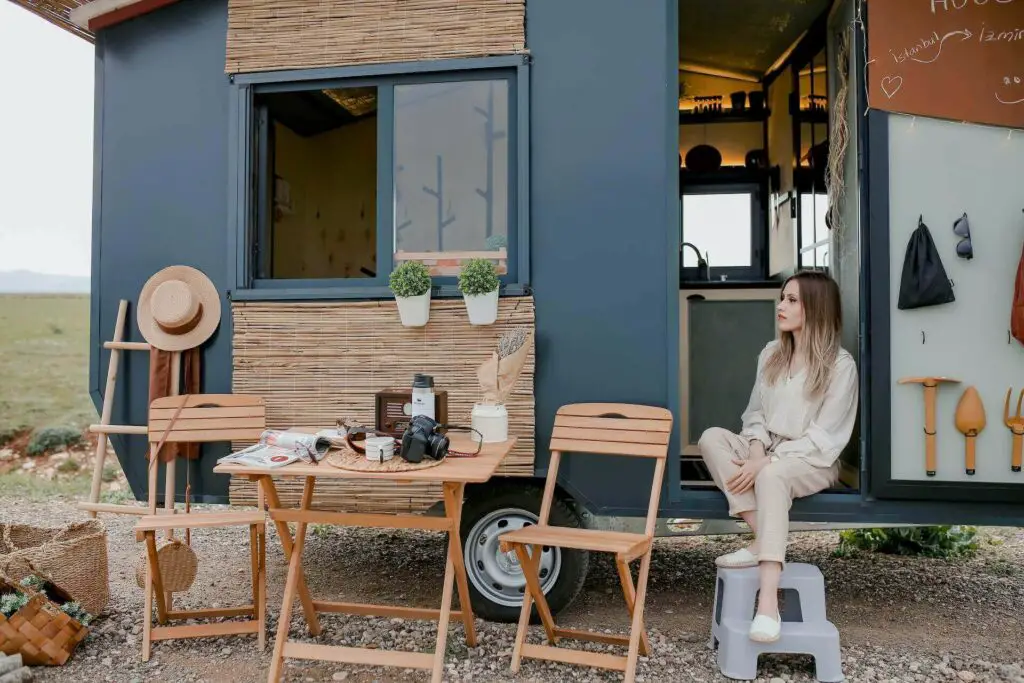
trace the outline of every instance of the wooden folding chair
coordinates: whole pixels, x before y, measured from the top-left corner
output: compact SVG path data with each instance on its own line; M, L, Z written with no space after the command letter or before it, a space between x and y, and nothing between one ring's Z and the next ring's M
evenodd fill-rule
M196 443L226 441L255 442L265 429L265 406L262 397L231 394L195 394L170 396L154 400L150 405L148 427L149 448L148 492L149 514L141 518L135 527L137 540L144 540L147 547L143 641L143 661L149 660L153 640L249 634L257 634L259 650L265 649L266 582L265 553L265 517L262 490L258 494L256 511L178 512L157 509L158 494L157 483L158 453L164 443ZM174 610L169 607L170 594L165 594L156 543L156 533L161 530L171 537L175 529L248 526L250 530L250 547L252 582L252 604L237 607L191 610ZM164 626L170 621L247 616L246 620L174 626ZM156 600L158 627L151 624L154 593Z
M650 653L650 645L642 619L657 514L673 419L671 412L662 408L639 405L602 403L583 403L563 406L557 412L550 446L551 456L538 523L502 535L499 542L503 552L515 550L526 580L526 588L513 653L511 671L517 673L523 656L539 659L624 671L626 683L634 681L638 652ZM655 459L654 474L644 534L549 526L548 522L562 452L643 457ZM544 546L614 553L627 608L632 618L629 637L557 627L541 588L538 574L540 553ZM591 641L628 646L627 656L555 647L561 638ZM533 645L525 642L533 601L550 645ZM637 586L634 590L629 563L642 557Z

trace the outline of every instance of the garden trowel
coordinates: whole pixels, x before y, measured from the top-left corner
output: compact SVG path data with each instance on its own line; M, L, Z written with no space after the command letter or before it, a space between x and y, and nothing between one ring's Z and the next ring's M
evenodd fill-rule
M967 475L974 475L976 458L976 438L986 425L986 418L983 404L977 391L974 386L969 386L963 393L958 403L955 415L955 424L957 429L964 434L966 442L965 451L965 467Z

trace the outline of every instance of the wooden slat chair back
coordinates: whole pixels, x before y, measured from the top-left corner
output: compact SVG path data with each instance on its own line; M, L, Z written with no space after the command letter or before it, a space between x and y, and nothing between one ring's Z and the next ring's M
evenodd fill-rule
M147 548L143 642L143 661L149 660L153 640L249 634L256 634L259 650L265 650L266 603L265 518L262 491L258 497L256 511L175 512L172 498L169 502L170 510L158 510L158 452L165 443L256 442L266 427L266 411L263 397L233 394L194 394L171 396L155 399L149 409L148 434L149 445L148 494L149 515L142 517L135 527L137 537L145 541ZM156 534L161 531L172 537L175 529L249 526L252 592L252 604L236 607L184 611L171 609L171 595L163 590L157 550ZM165 626L170 621L247 616L248 620L173 626ZM152 624L153 595L156 599L158 627Z
M638 653L650 654L651 649L642 618L656 521L673 423L672 413L664 408L642 405L606 403L582 403L563 406L557 411L550 445L551 455L538 523L500 536L503 551L515 550L527 583L513 652L512 671L517 673L523 657L605 668L624 672L624 681L634 682ZM655 461L644 534L550 526L549 520L562 453L649 458ZM540 585L539 572L540 551L546 546L614 554L627 609L632 617L629 636L613 635L557 627ZM577 650L555 646L561 638L593 641L627 646L626 656ZM532 609L534 602L549 645L533 645L525 642ZM629 564L640 557L641 563L637 584L634 589Z

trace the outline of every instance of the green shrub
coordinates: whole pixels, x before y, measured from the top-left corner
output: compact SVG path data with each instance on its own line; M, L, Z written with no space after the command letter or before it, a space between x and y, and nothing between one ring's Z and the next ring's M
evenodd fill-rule
M116 480L120 469L119 466L107 464L103 467L101 478L104 483L109 483Z
M423 295L429 291L432 283L430 273L426 265L419 261L404 261L394 269L389 278L390 288L397 297L410 297Z
M27 453L35 457L53 451L79 445L83 442L81 434L77 429L70 427L49 427L36 432L32 437L27 447Z
M80 463L70 458L61 462L56 467L56 471L61 473L68 474L78 472L81 468Z
M458 278L458 287L460 292L467 295L487 294L498 289L500 285L495 265L488 259L476 258L467 260L461 269Z
M0 447L4 446L16 438L22 430L21 428L2 428L0 431Z
M843 555L860 550L898 555L949 558L973 556L978 551L977 530L973 526L939 526L874 528L847 530L840 532L840 542L835 554Z

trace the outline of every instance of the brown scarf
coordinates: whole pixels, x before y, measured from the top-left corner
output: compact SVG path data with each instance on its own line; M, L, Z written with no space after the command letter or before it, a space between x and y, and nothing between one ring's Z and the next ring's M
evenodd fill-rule
M149 402L169 395L171 389L173 353L151 347L149 383ZM182 352L182 364L184 368L184 384L179 394L193 394L200 393L200 365L201 353L199 348L195 347ZM169 462L176 457L185 457L189 459L198 459L200 443L179 443L171 442L163 445L158 456L161 462Z

